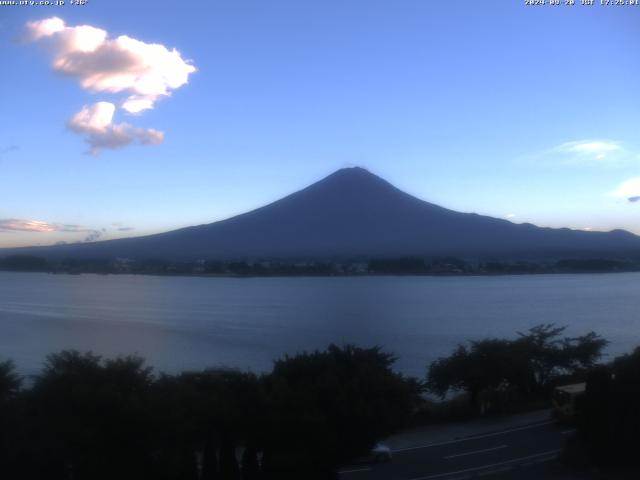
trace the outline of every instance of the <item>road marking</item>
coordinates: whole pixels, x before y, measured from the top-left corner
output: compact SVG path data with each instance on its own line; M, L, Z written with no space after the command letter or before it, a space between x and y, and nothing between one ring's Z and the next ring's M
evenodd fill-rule
M500 446L472 451L463 453L446 456L443 458L447 459L450 459L464 456L476 454L481 453L507 448L507 445L502 445Z
M338 472L340 474L344 474L355 473L359 472L370 471L371 469L370 467L367 467L363 468L347 470L343 470Z
M548 456L552 456L548 460L552 460L561 450L557 449L527 456L496 463L488 464L477 467L473 467L461 470L426 476L412 478L411 480L428 480L467 473L474 472L520 462L526 460Z
M569 430L565 430L561 432L564 435L572 434L572 433L576 432L576 429L567 429Z
M554 421L545 421L545 422L519 427L492 433L484 434L441 442L412 447L410 447L392 450L393 453L396 453L432 447L452 444L484 438L501 435L517 431L541 427L547 425L554 423Z
M502 473L513 469L513 466L502 466L504 467L500 467L484 471L477 474L478 477L492 475L494 475L498 473Z

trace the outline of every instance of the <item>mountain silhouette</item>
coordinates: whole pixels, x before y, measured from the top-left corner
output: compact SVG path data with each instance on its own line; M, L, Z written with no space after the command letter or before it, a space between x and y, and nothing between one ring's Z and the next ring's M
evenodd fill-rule
M509 221L476 214L453 211L411 196L363 168L356 167L342 169L299 191L258 209L222 221L141 237L87 243L0 250L0 256L12 254L31 254L53 259L72 258L89 259L125 257L134 259L157 258L173 260L254 258L302 258L442 256L521 258L609 256L638 256L640 252L640 237L622 230L607 232L590 232L567 229L542 228L531 224L515 224Z

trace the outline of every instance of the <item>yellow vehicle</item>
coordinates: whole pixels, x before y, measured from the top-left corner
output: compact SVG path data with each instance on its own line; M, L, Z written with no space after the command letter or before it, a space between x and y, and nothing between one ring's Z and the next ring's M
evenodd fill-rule
M582 406L582 402L585 392L586 383L579 383L568 385L555 387L553 392L552 399L553 416L561 422L566 423L570 423L575 422L578 414Z

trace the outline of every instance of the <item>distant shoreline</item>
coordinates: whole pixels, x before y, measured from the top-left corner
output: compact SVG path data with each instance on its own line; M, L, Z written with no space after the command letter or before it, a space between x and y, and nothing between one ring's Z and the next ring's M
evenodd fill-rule
M18 255L0 258L0 271L43 272L55 274L138 274L172 276L192 276L241 278L250 277L346 277L369 276L479 276L584 273L614 273L640 271L640 262L628 259L593 258L571 258L552 260L472 260L453 257L434 258L428 259L416 257L326 260L222 260L202 259L186 261L154 259L135 260L126 258L104 259L81 259L50 260L35 256Z
M451 273L447 274L439 273L405 273L376 273L354 274L273 274L266 275L244 274L207 274L185 273L150 273L128 272L111 272L107 273L95 272L63 272L41 271L7 270L0 270L3 273L42 273L51 275L72 276L82 275L115 276L127 275L134 276L163 277L208 278L241 279L270 278L353 278L376 277L430 277L435 278L484 277L531 276L554 275L580 275L609 274L640 273L640 270L584 271L560 271L526 272L482 273Z

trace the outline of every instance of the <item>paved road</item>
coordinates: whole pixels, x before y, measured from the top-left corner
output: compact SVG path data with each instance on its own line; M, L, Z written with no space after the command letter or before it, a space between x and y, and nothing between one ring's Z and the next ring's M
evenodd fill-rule
M513 478L521 478L520 471L529 467L536 471L546 468L542 465L557 458L566 437L573 431L548 420L538 422L458 439L412 446L393 450L393 458L390 462L382 464L364 464L345 467L340 472L340 480L454 480L496 474L503 478L510 478L504 472L514 472Z

